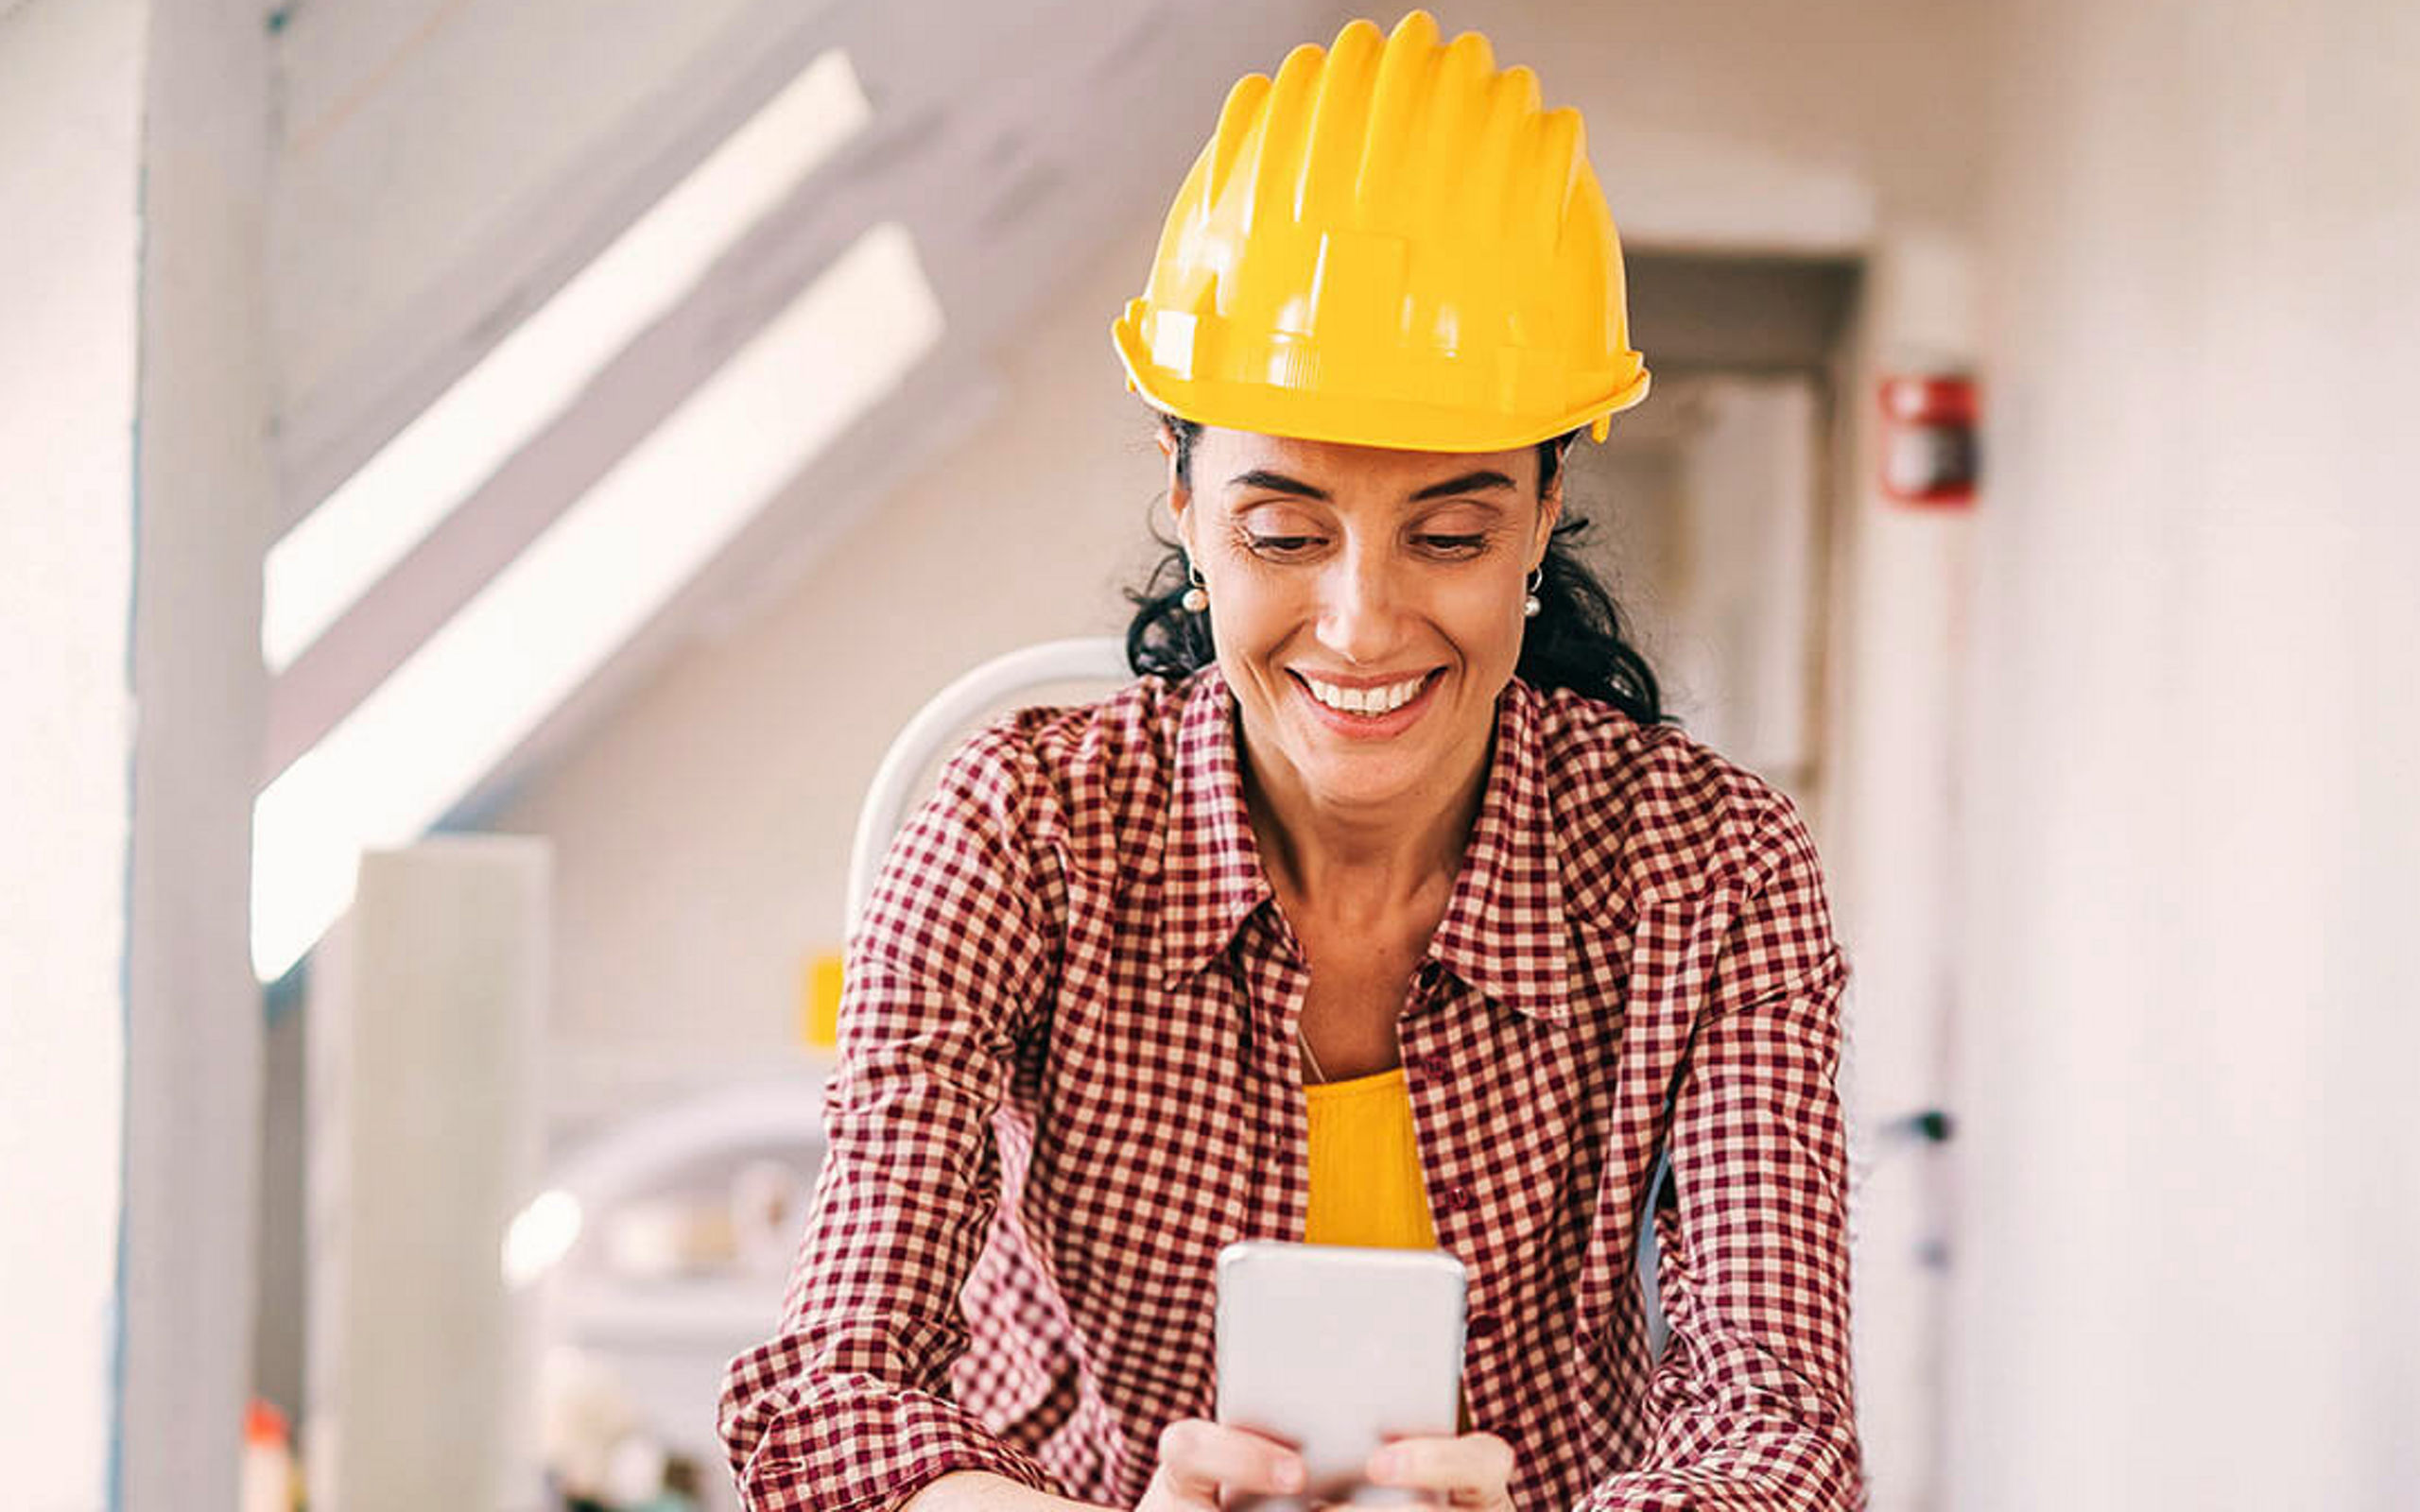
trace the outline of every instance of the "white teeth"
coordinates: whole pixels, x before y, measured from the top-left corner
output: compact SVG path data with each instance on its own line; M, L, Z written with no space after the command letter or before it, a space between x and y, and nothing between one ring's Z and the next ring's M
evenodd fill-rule
M1374 715L1392 712L1417 696L1426 681L1425 675L1390 687L1368 689L1346 689L1307 678L1304 679L1316 697L1328 706L1346 712Z

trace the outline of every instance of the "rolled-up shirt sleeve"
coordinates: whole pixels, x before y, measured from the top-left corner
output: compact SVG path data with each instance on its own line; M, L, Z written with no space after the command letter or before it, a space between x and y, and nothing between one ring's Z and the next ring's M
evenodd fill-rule
M1817 854L1796 810L1776 793L1741 905L1721 947L1672 1105L1668 1140L1672 1192L1657 1214L1661 1298L1671 1334L1647 1387L1654 1436L1644 1461L1601 1481L1580 1504L1586 1511L1845 1512L1865 1503L1851 1377L1844 1129L1836 1083L1847 962L1835 942Z
M936 790L896 837L848 951L839 1021L839 1061L826 1091L826 1147L776 1335L729 1363L717 1419L744 1506L753 1512L881 1512L948 1470L988 1470L1054 1494L1066 1494L1042 1466L951 1399L948 1371L969 1340L959 1297L999 1200L1000 1164L992 1122L1004 1098L1018 1040L1053 987L1056 960L1026 832L1031 765L1005 724L976 736L945 765Z

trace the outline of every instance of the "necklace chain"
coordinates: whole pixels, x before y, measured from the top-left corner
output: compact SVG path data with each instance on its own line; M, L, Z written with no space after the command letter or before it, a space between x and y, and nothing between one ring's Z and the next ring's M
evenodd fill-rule
M1309 1044L1306 1037L1298 1026L1297 1039L1305 1057L1308 1061L1316 1082L1323 1084L1328 1080Z

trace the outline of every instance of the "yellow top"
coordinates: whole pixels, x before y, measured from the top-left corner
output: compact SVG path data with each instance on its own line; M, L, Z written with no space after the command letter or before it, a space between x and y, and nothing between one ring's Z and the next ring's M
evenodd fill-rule
M1326 1083L1306 1084L1309 1158L1308 1208L1305 1238L1307 1243L1388 1247L1436 1248L1437 1240L1426 1196L1405 1074L1400 1067L1369 1075ZM1458 1389L1458 1434L1472 1429L1466 1391Z
M1305 1239L1308 1243L1433 1249L1437 1242L1426 1193L1405 1074L1400 1067L1369 1075L1305 1086L1308 1105L1309 1205Z

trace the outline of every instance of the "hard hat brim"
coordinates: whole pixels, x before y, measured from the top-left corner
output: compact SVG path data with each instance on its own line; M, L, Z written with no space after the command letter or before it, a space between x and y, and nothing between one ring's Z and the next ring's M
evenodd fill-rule
M1287 386L1178 377L1152 363L1138 330L1126 318L1112 322L1113 342L1132 388L1155 409L1200 423L1263 434L1410 451L1485 453L1512 450L1586 428L1597 441L1604 440L1612 416L1634 406L1648 396L1651 376L1641 360L1609 391L1572 408L1542 417L1360 395L1322 393Z

